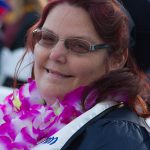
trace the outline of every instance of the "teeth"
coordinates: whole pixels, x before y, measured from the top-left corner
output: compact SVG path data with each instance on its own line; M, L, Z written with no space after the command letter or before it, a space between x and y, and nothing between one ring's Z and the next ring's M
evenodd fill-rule
M56 74L55 73L55 72L48 70L50 69L45 68L48 73ZM58 74L64 77L71 77L73 76L68 75Z

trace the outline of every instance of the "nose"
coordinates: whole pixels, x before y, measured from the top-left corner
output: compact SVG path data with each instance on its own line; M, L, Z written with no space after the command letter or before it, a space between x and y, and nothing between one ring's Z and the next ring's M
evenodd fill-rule
M63 40L59 40L55 46L50 50L49 58L52 60L63 64L66 63L67 59L67 53L68 53L64 45L64 41Z

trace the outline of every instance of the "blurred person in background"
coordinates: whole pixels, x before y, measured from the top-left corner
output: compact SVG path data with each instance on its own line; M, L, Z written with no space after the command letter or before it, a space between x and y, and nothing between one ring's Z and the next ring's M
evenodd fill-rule
M4 21L3 23L5 15L9 12L7 11L10 11L10 5L4 0L0 0L0 39L4 38L3 37L3 25ZM0 82L1 80L1 49L0 51ZM3 45L0 41L0 50Z
M2 85L12 87L13 83L13 75L15 68L16 62L17 62L21 52L18 51L23 51L25 45L26 37L27 30L39 19L42 7L40 2L37 0L7 0L8 4L11 6L11 10L6 16L3 25L3 36L1 36L0 42L2 54L1 63L3 66L1 67L6 66L3 68L1 68L2 76L5 76L3 80L4 80L2 84ZM25 79L18 79L20 84L24 82L25 81L20 81ZM8 67L6 61L9 61L10 67L8 63ZM15 65L12 65L10 64L14 64ZM10 59L9 57L10 55ZM12 75L11 73L12 71Z
M5 0L0 0L0 27L1 27L2 24L3 18L10 9L10 5L8 5L8 3ZM0 28L1 29L1 28ZM0 31L1 31L1 30Z
M27 31L38 19L41 11L41 7L39 2L36 0L8 0L8 2L12 9L5 18L4 31L4 36L2 40L1 38L1 41L5 47L7 47L12 51L18 48L23 47L24 47L25 43L25 36Z
M2 18L7 12L8 11L10 10L10 6L8 5L7 1L3 0L0 0L0 23L2 19Z
M10 11L10 5L4 0L0 0L0 40L3 36L3 24L4 18L8 11ZM1 42L0 42L0 47L2 47L1 43L2 44Z

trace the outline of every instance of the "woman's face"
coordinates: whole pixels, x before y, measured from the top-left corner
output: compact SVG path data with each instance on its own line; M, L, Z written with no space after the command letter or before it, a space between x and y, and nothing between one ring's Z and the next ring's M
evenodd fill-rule
M37 85L41 94L48 104L53 103L51 99L53 99L56 97L63 98L64 95L70 91L81 86L88 85L94 81L98 80L106 71L106 62L107 52L105 49L97 50L99 51L83 54L79 54L71 52L66 49L64 45L64 41L61 39L66 39L72 37L79 37L83 39L87 40L94 44L99 44L103 43L103 42L96 32L90 18L88 14L84 9L77 7L71 6L66 3L57 6L51 10L46 19L42 29L47 31L52 32L57 35L60 39L56 45L52 48L45 48L38 44L35 45L34 53L35 61L34 72Z

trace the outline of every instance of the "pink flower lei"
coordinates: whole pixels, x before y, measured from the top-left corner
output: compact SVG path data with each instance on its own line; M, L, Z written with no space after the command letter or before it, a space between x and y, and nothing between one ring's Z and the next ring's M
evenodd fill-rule
M51 106L44 105L44 101L40 95L37 89L35 81L29 79L29 82L23 86L19 90L15 90L14 93L6 97L3 105L0 105L0 150L12 150L16 149L21 150L28 150L35 145L41 140L46 137L48 137L55 133L75 118L82 114L83 112L81 105L81 97L86 87L81 87L69 93L65 96L63 101L58 100L56 103ZM91 99L88 97L89 101ZM93 100L93 93L92 98Z

